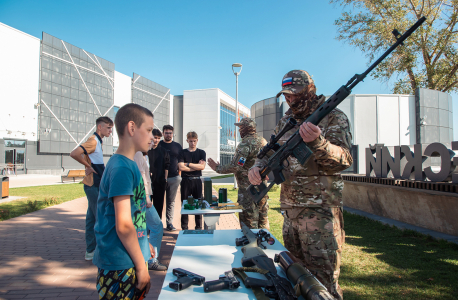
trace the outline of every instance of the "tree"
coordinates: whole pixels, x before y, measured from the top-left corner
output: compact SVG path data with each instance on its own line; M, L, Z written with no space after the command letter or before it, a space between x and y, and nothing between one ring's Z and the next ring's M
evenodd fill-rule
M458 20L458 0L330 0L331 3L336 3L344 7L343 15L334 22L338 27L338 40L343 40L360 49L372 61L394 43L395 39L391 31L396 28L402 34L422 16L427 16L426 22L404 42L405 46L400 46L371 73L373 77L386 82L393 78L396 80L393 87L393 93L413 93L417 87L422 87L447 92L458 92L458 54L457 50L458 34L457 24Z

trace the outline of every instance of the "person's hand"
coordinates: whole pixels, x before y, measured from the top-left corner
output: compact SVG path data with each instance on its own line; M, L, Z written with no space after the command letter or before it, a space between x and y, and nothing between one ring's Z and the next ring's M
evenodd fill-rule
M150 244L149 245L149 246L151 254L151 258L155 258L156 256L155 248Z
M212 170L216 171L217 166L221 165L218 163L220 162L216 162L211 158L208 159L208 164Z
M86 176L87 176L93 173L98 174L92 167L87 167L86 166L85 171Z
M300 127L300 135L305 143L311 142L318 138L319 137L321 133L321 129L317 126L309 122L304 122Z
M149 208L153 206L153 204L150 198L149 199L149 195L146 195L147 199L146 198L147 204L145 205Z
M260 173L260 168L258 167L255 167L251 168L248 174L248 178L251 184L255 185L259 185L262 183L262 179ZM267 175L264 180L268 180L269 179Z
M147 294L149 292L150 286L150 276L148 272L148 267L147 269L146 264L144 264L138 268L136 266L136 275L137 279L136 288L140 290L143 290L146 286L146 290L145 294Z

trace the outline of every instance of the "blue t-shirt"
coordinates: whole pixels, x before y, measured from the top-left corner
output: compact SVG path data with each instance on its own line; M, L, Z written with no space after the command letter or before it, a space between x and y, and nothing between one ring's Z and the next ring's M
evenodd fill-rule
M134 267L134 263L118 236L116 230L113 196L131 195L131 214L133 223L137 231L138 242L146 262L151 255L148 243L146 227L146 200L144 184L141 174L135 162L122 155L114 154L107 163L106 168L101 179L97 204L97 220L94 228L97 244L94 255L93 262L97 267L106 270L122 270Z

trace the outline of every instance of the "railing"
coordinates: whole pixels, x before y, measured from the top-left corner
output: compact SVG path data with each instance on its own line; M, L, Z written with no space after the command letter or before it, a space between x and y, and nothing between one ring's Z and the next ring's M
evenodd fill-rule
M16 173L18 170L22 170L22 172L25 168L25 164L15 164L9 163L7 164L0 164L0 174L5 176L6 175L16 175Z
M343 179L346 181L355 182L359 182L377 184L394 186L411 188L445 192L454 193L458 193L458 185L453 183L443 182L420 181L399 179L391 178L385 178L367 177L363 175L346 175L342 174Z

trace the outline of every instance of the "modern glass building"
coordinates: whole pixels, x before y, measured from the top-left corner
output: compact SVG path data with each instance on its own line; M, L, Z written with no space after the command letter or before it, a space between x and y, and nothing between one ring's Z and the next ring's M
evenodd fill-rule
M85 141L95 130L95 120L101 116L107 116L113 119L114 93L114 64L104 59L43 32L41 48L39 108L38 113L38 153L69 153L78 145ZM107 138L103 144L103 153L110 156L113 152L112 139Z
M199 138L197 147L207 152L207 158L211 158L223 164L227 164L232 158L235 152L235 134L238 134L238 142L240 142L240 136L234 125L236 121L235 110L235 100L224 92L216 88L210 89L188 90L181 96L175 96L174 115L176 116L173 123L175 130L175 140L183 145L183 149L188 146L186 142L186 134L190 131L194 131L198 134ZM239 103L239 119L251 115L249 109L244 105Z
M82 169L81 165L72 159L69 154L72 150L87 139L95 130L95 120L101 116L107 116L113 119L118 108L127 103L139 103L154 112L157 127L172 122L172 96L169 89L135 73L131 77L115 71L115 64L101 57L49 34L43 32L41 40L4 24L0 23L0 33L2 40L0 47L0 77L3 85L0 91L0 172L59 174L71 169ZM118 140L114 129L114 136L103 139L103 151L106 162L117 148Z
M222 103L220 107L220 164L224 165L230 162L235 152L235 134L239 143L241 139L238 127L233 126L236 122L236 118L235 109L232 108ZM248 114L241 112L239 108L239 113L238 120L247 116Z

